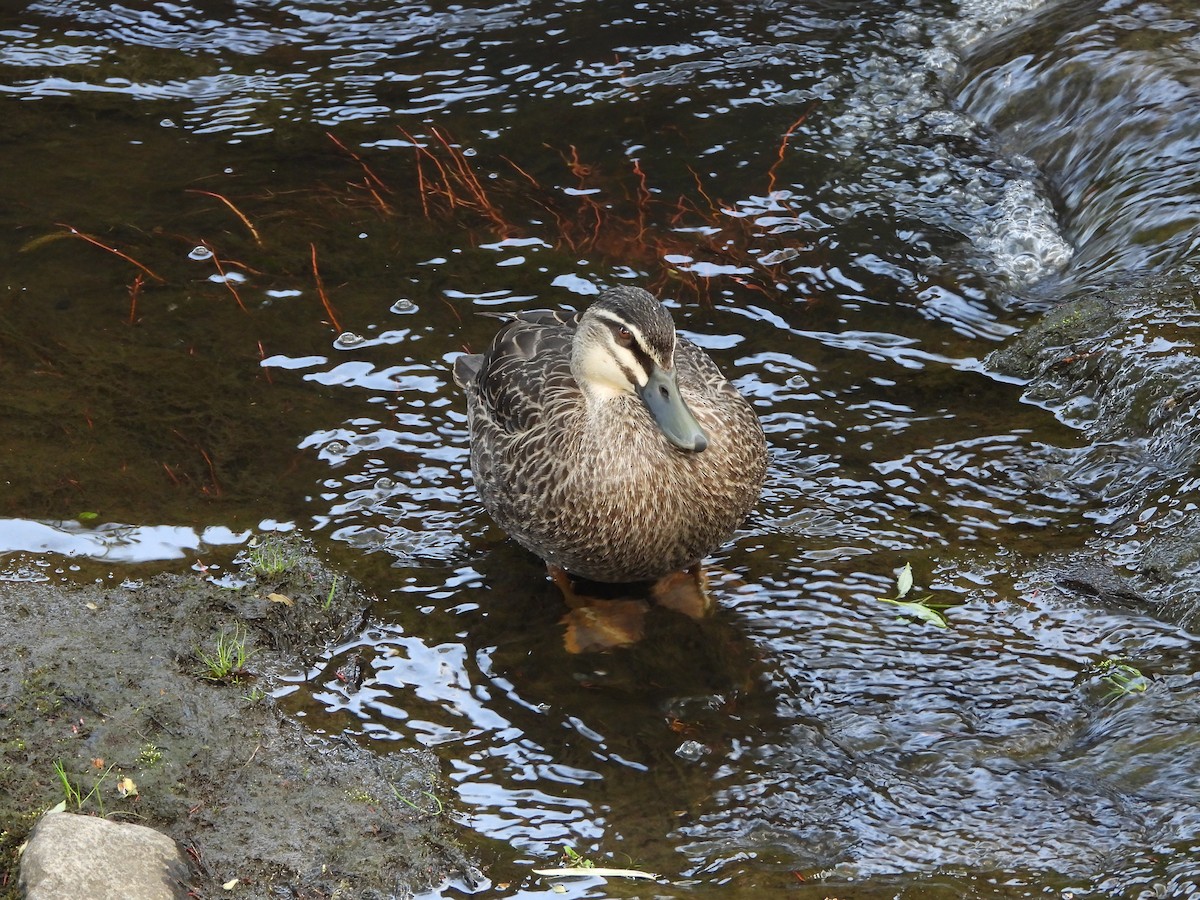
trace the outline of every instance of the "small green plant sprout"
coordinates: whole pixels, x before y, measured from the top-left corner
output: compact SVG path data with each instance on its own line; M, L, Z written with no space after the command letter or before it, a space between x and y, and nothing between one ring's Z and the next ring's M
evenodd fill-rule
M163 757L163 752L157 745L152 742L147 742L140 750L137 758L138 764L145 768L152 768L160 763Z
M433 793L429 791L421 791L422 796L428 799L432 805L426 810L416 803L403 796L394 784L390 784L391 789L395 797L402 802L424 816L433 817L442 815L444 811L444 806L441 800Z
M106 770L99 776L89 791L84 795L82 787L68 775L61 760L56 760L53 765L53 769L63 791L63 800L54 808L58 810L71 809L81 811L86 803L94 799L102 818L105 814L101 786L112 771L116 764L110 764Z
M332 606L339 580L339 576L334 575L331 585L322 607L322 611L328 611Z
M904 600L914 584L914 580L911 565L906 563L896 577L896 594L895 598L876 597L879 601L897 606L901 612L940 628L947 628L949 624L944 614L940 610L952 605L945 603L931 603L932 595L928 595L918 600Z
M202 649L197 649L197 655L206 670L205 678L215 681L237 681L246 674L246 665L255 652L246 649L247 636L244 628L239 622L231 633L223 630L218 637L214 650L210 653Z
M262 687L258 685L254 685L246 694L242 695L241 699L251 706L255 705L264 701L267 697L267 691Z
M252 538L248 544L244 559L249 565L254 574L260 577L272 577L277 576L293 568L297 562L297 557L279 537L268 535L268 536Z
M1149 688L1149 679L1137 668L1121 657L1111 657L1098 662L1092 669L1093 673L1098 676L1108 689L1105 695L1106 703L1110 703L1122 697L1134 694L1144 693Z
M63 806L78 809L82 804L81 791L66 773L65 768L61 760L56 760L53 766L54 770L64 794Z
M575 849L568 845L563 845L562 864L569 868L591 869L595 868L594 862L578 853Z

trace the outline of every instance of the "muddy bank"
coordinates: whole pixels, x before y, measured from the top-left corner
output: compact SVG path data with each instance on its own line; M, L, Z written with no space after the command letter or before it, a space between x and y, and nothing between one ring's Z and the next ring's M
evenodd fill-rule
M282 714L269 695L274 675L304 666L327 646L362 629L369 602L348 579L325 568L301 542L293 541L245 560L237 587L220 587L202 574L160 575L142 583L68 588L17 582L0 583L0 632L5 638L0 663L0 839L0 898L16 897L16 851L42 811L64 800L68 809L151 826L175 839L192 860L191 886L198 896L280 897L387 897L423 888L470 867L456 841L434 759L420 750L375 755L344 739L318 736ZM221 888L237 878L235 895Z
M1025 400L1047 408L1086 437L1085 447L1058 451L1058 458L1035 474L1043 489L1070 493L1089 504L1092 528L1078 554L1047 564L1061 585L1110 607L1134 608L1192 628L1200 621L1200 519L1194 513L1200 463L1200 341L1200 275L1188 267L1172 275L1146 278L1133 285L1084 295L1064 302L989 358L989 366L1002 374L1026 380Z

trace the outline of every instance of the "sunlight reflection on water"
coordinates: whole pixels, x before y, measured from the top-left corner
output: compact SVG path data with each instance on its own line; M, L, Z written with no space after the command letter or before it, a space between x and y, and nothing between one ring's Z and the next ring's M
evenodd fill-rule
M1085 604L1058 588L1042 564L1108 528L1141 529L1135 497L1161 488L1164 525L1197 495L1186 454L1152 453L1112 435L1085 442L1089 398L1056 413L1026 401L1019 380L990 372L985 357L1025 327L1023 287L1074 263L1035 157L1015 156L986 126L1014 97L976 60L964 109L951 101L952 80L1029 2L906 10L833 4L829 14L745 5L632 8L525 2L480 9L387 3L238 5L224 19L186 4L121 7L45 1L29 6L29 20L0 31L1 100L15 102L15 140L27 140L52 103L87 110L88 162L60 155L62 122L48 118L44 178L11 178L13 331L27 355L12 388L30 391L5 436L28 459L42 439L72 461L137 398L151 412L104 439L117 449L84 478L72 467L44 491L38 478L11 479L32 510L0 519L0 553L77 555L112 561L178 558L243 541L250 528L293 522L351 557L353 573L380 597L373 626L281 691L314 728L355 733L372 748L435 747L456 794L453 805L494 855L499 895L541 892L523 868L574 847L602 859L627 857L685 883L655 889L663 898L738 889L821 896L844 887L891 896L946 874L950 893L1013 896L1109 882L1125 893L1166 867L1185 880L1200 817L1200 776L1186 747L1200 715L1194 636L1140 611ZM710 352L759 412L771 444L771 472L760 508L711 563L719 611L703 623L654 609L642 643L617 653L570 656L562 646L564 606L537 563L505 541L481 510L468 476L467 422L448 370L458 352L485 347L497 324L479 313L585 303L606 283L648 284L666 297L681 330ZM61 208L105 224L103 239L178 266L133 309L129 279L66 257L50 229ZM1080 218L1071 225L1096 282L1165 257L1130 222L1110 230ZM104 371L65 386L113 391L49 406L48 377L92 361L102 332L120 370L157 353L128 383ZM948 630L918 623L884 602L901 565L913 565L920 593L947 603ZM92 499L112 505L135 500L175 526L63 523ZM263 229L251 237L229 208L180 203L180 184L229 193ZM1120 656L1147 674L1145 694L1115 697L1097 666ZM1191 347L1183 334L1118 349L1169 361ZM99 474L141 466L155 475L97 498ZM1068 185L1100 184L1103 203L1142 180L1091 173ZM112 165L103 196L63 175ZM368 676L355 692L335 672L357 652ZM1046 74L1023 55L1001 67L1023 77ZM1147 187L1147 208L1174 189L1170 177ZM215 380L216 369L251 372L254 383ZM610 896L590 882L567 896ZM163 433L144 461L131 451ZM213 261L246 261L226 275Z

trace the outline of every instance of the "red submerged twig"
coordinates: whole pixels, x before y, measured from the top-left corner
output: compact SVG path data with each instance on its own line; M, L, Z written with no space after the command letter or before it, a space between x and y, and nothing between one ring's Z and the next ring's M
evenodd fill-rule
M223 282L235 299L240 309L244 312L249 312L240 297L230 278L225 271L220 259L211 245L206 241L201 241L201 245L205 247L210 253L215 266Z
M327 137L340 149L354 160L361 168L365 176L364 187L372 196L383 213L392 214L392 208L382 197L379 192L391 193L391 189L371 168L360 156L348 147L330 132L326 132Z
M815 105L813 102L804 112L786 131L779 146L776 161L768 171L768 194L774 193L776 186L776 175L777 171L784 161L789 140L797 129L805 122Z
M417 152L415 157L416 163L418 183L418 189L421 200L423 213L426 219L430 219L430 214L425 179L420 152Z
M455 148L445 136L436 128L431 128L431 132L447 151L459 174L459 178L466 188L467 192L473 196L479 209L494 222L503 235L510 231L510 227L500 214L475 174L461 149Z
M592 174L592 167L581 162L576 145L569 145L571 152L569 158L565 154L561 154L574 175L579 178L582 186L584 180Z
M260 362L264 361L266 357L265 350L262 341L260 340L256 342L260 353ZM269 367L263 366L262 368L268 384L273 384L273 380L271 376Z
M414 148L418 167L418 180L421 193L423 208L427 217L429 216L428 194L435 191L442 194L451 208L465 204L458 198L453 189L451 176L442 163L429 149L418 141L412 134L400 127L399 130ZM425 177L421 164L423 158L430 160L441 175L441 188L436 187Z
M119 257L132 264L155 280L160 283L166 283L166 279L162 277L135 259L121 251L104 243L96 238L81 231L65 223L56 223L57 226L66 229L70 234Z
M703 183L701 177L692 167L688 166L688 170L692 175L695 182L698 192L708 205L714 218L719 215L720 211L719 207L711 198L704 189Z
M463 320L461 314L455 306L449 302L449 300L443 296L441 299L444 304L452 313L461 325Z
M531 183L532 185L540 190L541 186L534 177L527 172L515 162L511 159L505 156L500 157L506 162L517 172Z
M648 186L646 175L640 164L640 160L634 159L632 163L633 169L638 178L637 206L638 214L637 222L638 230L635 240L640 243L646 231L646 220L648 209L652 196Z
M217 476L214 464L210 456L203 448L198 446L197 448L207 464L209 471L213 489L211 494L218 497L222 495L222 491ZM203 493L210 493L206 488L202 488Z
M341 334L342 330L325 289L319 270L317 260L317 253L315 245L310 243L312 269L318 294L329 318L330 323L337 332Z
M136 324L136 318L137 304L144 281L142 275L139 273L129 287L130 301L130 308L128 324L132 325Z
M262 247L262 241L260 236L256 229L247 216L231 201L223 195L214 192L198 189L187 189L187 192L211 197L226 205L238 218L251 234L257 244Z

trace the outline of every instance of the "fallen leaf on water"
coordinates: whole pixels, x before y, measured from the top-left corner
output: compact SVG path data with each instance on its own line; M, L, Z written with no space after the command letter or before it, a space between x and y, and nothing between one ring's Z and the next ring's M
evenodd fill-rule
M633 869L598 867L577 867L570 867L539 869L534 869L533 873L541 876L560 877L584 877L597 876L611 878L627 878L657 880L661 877L655 874Z
M88 601L85 605L89 610L97 610L99 609L98 605L93 602Z
M294 601L285 595L277 593L272 593L268 594L268 601L283 604L290 607L294 605Z
M925 605L923 601L906 601L895 599L878 597L877 600L895 605L904 612L927 623L940 628L948 628L948 622L944 615L937 610Z

